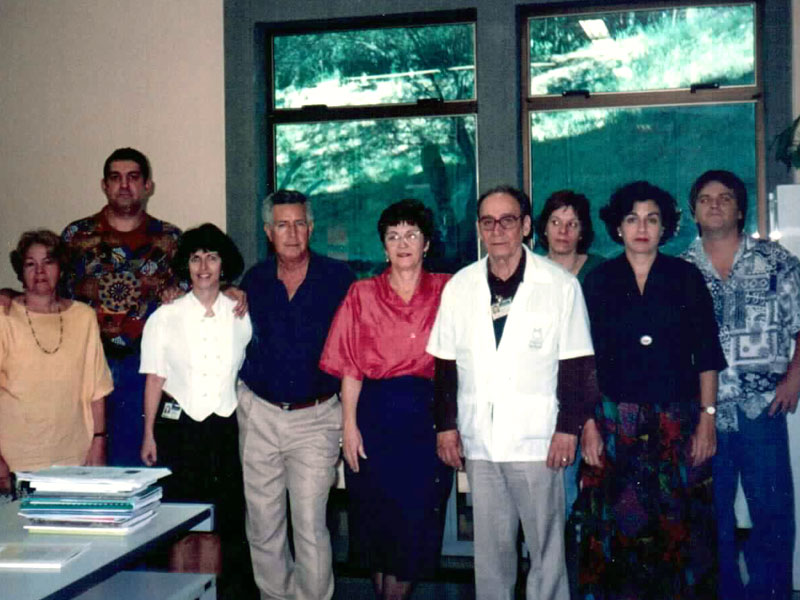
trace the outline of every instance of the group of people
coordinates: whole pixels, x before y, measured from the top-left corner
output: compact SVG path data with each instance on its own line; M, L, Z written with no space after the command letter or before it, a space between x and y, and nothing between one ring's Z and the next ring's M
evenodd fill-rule
M618 257L605 261L588 252L594 236L587 197L566 189L550 196L534 226L529 197L511 186L494 187L478 198L476 227L487 256L451 276L427 272L424 257L434 237L434 216L422 202L408 199L393 203L381 213L376 230L388 264L381 274L358 282L345 264L310 251L314 222L311 203L302 193L280 189L264 199L261 216L273 254L247 271L238 288L232 285L244 271L244 260L231 239L211 223L182 232L146 213L153 186L147 158L125 147L108 156L100 183L108 203L98 214L72 223L59 236L43 229L24 233L10 258L24 290L0 292L0 487L9 488L9 472L60 464L167 465L174 473L164 482L166 499L215 502L225 566L250 559L261 598L327 599L333 595L332 551L325 510L340 454L345 459L351 553L370 568L376 598L403 599L438 567L445 510L455 468L466 469L472 495L476 592L479 599L514 598L519 523L530 557L527 598L789 598L795 517L785 414L795 410L800 390L800 351L791 348L800 332L800 262L781 246L743 235L748 196L742 180L727 171L708 171L694 183L688 204L701 235L680 259L658 251L677 229L680 213L671 194L643 180L620 187L599 212L611 238L624 248ZM740 577L733 498L741 481L754 527L743 545L748 585ZM535 228L547 258L530 251L526 244Z
M642 180L618 188L599 213L610 237L625 248L619 256L599 264L588 251L593 235L586 197L566 190L549 197L536 225L540 242L552 260L580 279L587 311L562 291L557 276L529 275L529 269L540 261L522 245L530 229L528 198L501 187L480 198L478 223L488 258L458 273L446 289L428 349L435 356L456 362L458 393L441 396L438 442L441 459L458 468L464 455L474 501L476 586L479 598L512 598L516 572L517 521L521 521L531 560L526 597L604 599L653 598L791 598L795 522L786 415L796 409L800 387L798 336L800 332L800 262L777 243L753 239L743 234L748 201L744 182L731 172L712 169L697 178L689 193L689 206L700 235L681 258L663 255L658 248L676 232L680 213L671 194ZM557 415L548 430L536 432L548 415L529 416L535 402L516 407L515 396L549 380ZM753 524L743 543L738 540L733 501L741 484ZM557 474L543 468L565 467L566 511L549 488ZM528 353L547 349L558 367L542 373L548 362ZM582 458L579 476L570 470L578 438ZM497 350L474 329L489 337L489 300ZM508 240L516 249L516 262L507 263ZM525 295L525 281L535 285L535 301ZM739 558L742 551L746 570L744 585ZM543 309L549 295L559 300ZM513 334L503 325L513 318ZM563 516L570 518L564 535Z
M222 294L220 289L240 275L245 264L233 241L215 226L208 223L185 233L145 212L153 186L147 157L132 148L120 148L110 155L104 165L101 186L108 202L98 214L69 224L60 236L46 229L24 232L10 258L24 291L3 290L0 294L4 308L0 313L0 431L0 492L12 492L11 472L39 469L53 465L167 465L174 474L163 482L165 498L176 500L204 500L218 504L218 530L228 550L222 557L229 563L246 557L242 519L244 508L237 444L235 382L252 329L240 292L233 289Z

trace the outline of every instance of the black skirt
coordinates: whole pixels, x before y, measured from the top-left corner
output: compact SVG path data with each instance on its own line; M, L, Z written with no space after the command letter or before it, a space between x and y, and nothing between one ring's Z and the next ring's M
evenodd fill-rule
M433 382L422 378L406 376L384 380L364 380L357 408L357 420L368 459L359 459L360 473L346 469L346 484L348 492L351 560L369 567L371 571L395 575L400 581L414 581L432 576L439 562L447 499L452 486L453 470L442 463L436 455L436 435L432 414Z

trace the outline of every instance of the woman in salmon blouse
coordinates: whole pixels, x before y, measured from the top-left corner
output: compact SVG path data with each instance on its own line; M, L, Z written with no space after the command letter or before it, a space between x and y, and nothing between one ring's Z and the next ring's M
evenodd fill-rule
M335 317L320 362L321 369L342 378L341 398L343 407L343 453L347 464L346 481L350 505L349 522L351 552L369 564L377 598L406 598L416 580L430 576L438 565L446 503L452 483L452 470L438 460L432 409L433 397L434 358L424 352L439 304L441 292L450 275L428 273L422 265L433 231L432 212L417 200L401 200L383 211L377 227L390 266L381 275L353 283Z

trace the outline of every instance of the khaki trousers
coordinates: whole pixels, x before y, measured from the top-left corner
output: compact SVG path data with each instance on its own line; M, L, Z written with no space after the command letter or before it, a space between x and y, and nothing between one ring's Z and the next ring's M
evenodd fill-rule
M341 405L335 397L315 406L293 411L285 411L261 399L240 381L237 387L238 402L239 446L242 465L247 512L246 527L255 578L262 600L329 600L333 594L332 556L330 538L326 523L326 508L330 489L335 479L335 465L338 459L341 430ZM291 556L287 534L287 490L291 512L295 558Z
M474 557L477 600L513 600L518 561L517 544L518 527L521 521L531 564L526 584L526 600L569 600L569 594L564 550L565 510L563 472L549 470L543 462L494 462L478 460L466 460L466 468L473 500L474 536Z

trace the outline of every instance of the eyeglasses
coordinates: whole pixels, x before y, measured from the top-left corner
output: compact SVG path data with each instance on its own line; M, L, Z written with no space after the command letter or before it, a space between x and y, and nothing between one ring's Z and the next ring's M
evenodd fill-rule
M422 238L422 232L419 230L413 230L409 231L402 235L398 233L394 232L386 234L384 239L386 243L398 243L402 238L405 242L410 244L416 242Z
M502 229L507 230L514 228L517 222L521 220L523 216L505 215L497 219L487 216L481 217L478 221L480 228L485 231L493 231L498 223Z

